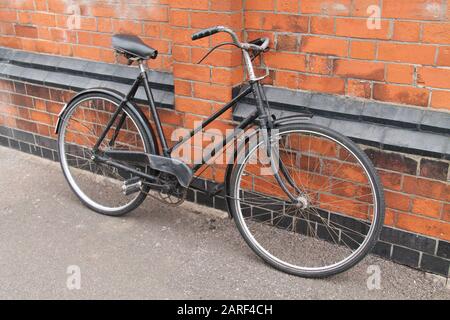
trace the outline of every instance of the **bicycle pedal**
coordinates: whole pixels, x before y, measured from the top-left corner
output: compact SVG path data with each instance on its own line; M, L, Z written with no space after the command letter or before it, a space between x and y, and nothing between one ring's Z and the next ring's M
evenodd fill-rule
M124 182L122 189L123 194L127 196L137 192L140 192L143 184L141 179L139 178L133 178Z
M141 179L140 177L134 177L129 179L125 181L124 180L124 185L129 185L134 184L142 180Z

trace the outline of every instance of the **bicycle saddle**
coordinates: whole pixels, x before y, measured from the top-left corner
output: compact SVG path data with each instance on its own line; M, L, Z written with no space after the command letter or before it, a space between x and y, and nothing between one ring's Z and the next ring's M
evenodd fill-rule
M125 54L134 58L146 60L150 59L154 59L158 56L158 51L145 44L139 37L132 35L119 34L112 37L112 44L114 49L120 53Z

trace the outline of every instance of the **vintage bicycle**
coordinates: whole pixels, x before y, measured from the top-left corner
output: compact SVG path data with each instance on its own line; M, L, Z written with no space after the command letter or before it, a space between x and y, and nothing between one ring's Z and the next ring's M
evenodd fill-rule
M149 196L171 204L178 204L184 201L188 188L198 188L196 175L217 155L217 151L234 144L236 148L227 167L224 181L204 191L212 196L219 195L225 199L229 213L249 247L268 264L284 272L305 277L324 277L342 272L352 267L371 251L379 236L384 220L384 199L382 186L372 163L355 143L343 135L328 128L310 123L311 114L306 113L280 118L271 113L262 82L255 74L252 60L269 50L269 38L262 38L242 44L235 33L227 27L218 26L195 33L191 39L196 40L222 32L230 34L232 41L216 45L209 53L224 45L236 46L242 53L248 77L239 94L182 139L169 145L162 126L149 83L145 61L157 58L158 52L144 43L140 38L130 35L115 35L112 40L115 51L125 56L130 64L137 62L141 71L127 95L108 88L92 88L78 94L61 110L56 128L58 136L58 148L62 170L71 188L84 205L99 213L112 216L121 216L135 209ZM192 164L173 156L180 147L247 96L252 96L256 102L255 111L237 125L231 133L216 143L216 148L205 156L200 163ZM152 124L133 98L142 84L146 93Z

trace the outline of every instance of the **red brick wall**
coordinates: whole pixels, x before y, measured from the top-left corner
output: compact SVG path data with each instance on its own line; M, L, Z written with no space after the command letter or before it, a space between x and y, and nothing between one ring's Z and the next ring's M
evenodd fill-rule
M276 50L266 55L266 62L273 71L273 82L276 86L332 93L432 108L450 109L450 17L449 1L411 0L338 0L332 1L310 0L287 0L269 1L247 0L245 6L245 28L249 38L262 34L269 36L273 41ZM381 9L380 29L370 30L367 26L367 8L371 5L378 5Z
M151 62L151 67L161 70L172 71L172 62L190 64L201 56L205 48L223 38L219 37L194 43L190 42L190 36L195 29L223 23L243 32L249 39L262 34L270 36L274 50L266 56L266 62L272 71L272 83L277 86L346 95L431 108L450 109L450 7L447 0L337 0L333 1L315 0L264 0L227 0L223 1L205 0L186 1L176 0L107 0L103 1L83 0L79 1L57 0L3 0L0 4L0 45L27 50L113 62L115 58L110 46L111 35L120 32L135 33L162 52L158 60ZM208 79L208 67L185 66L184 71L175 66L176 78L182 79L195 73L196 80L210 80L223 85L236 84L242 77L242 71L235 67L241 62L238 53L225 58L227 51L216 54L209 62L232 68L212 70ZM375 4L381 8L380 29L370 30L367 26L368 17L367 8ZM80 19L76 20L72 13L80 13Z
M233 49L225 48L218 51L202 65L195 64L207 49L228 37L217 36L192 42L189 37L199 29L218 24L228 25L248 40L264 34L272 39L272 51L266 55L265 61L271 71L269 82L277 86L346 95L450 111L450 4L440 0L301 0L257 0L133 0L77 1L81 15L79 28L69 29L67 22L71 20L69 1L55 0L2 0L0 4L0 45L19 49L112 62L116 60L110 45L111 34L118 32L130 32L138 35L161 52L159 58L151 63L150 67L171 72L174 76L176 107L174 111L160 110L167 136L177 127L193 127L194 121L203 119L230 97L232 86L240 83L243 77L240 54ZM450 187L448 183L448 161L382 151L374 149L368 152L378 169L386 189L387 215L386 223L399 228L450 241ZM63 104L73 93L49 88L26 85L20 82L0 81L0 125L16 128L51 137L57 114ZM381 30L369 30L366 26L368 5L377 4L382 8ZM231 127L231 113L223 116L217 127L223 129ZM223 179L223 168L205 172L207 178Z
M161 54L159 59L152 62L151 67L162 70L170 70L171 59L170 55L171 47L171 31L168 21L168 0L162 0L106 0L102 1L88 0L71 1L67 0L1 0L0 5L0 46L52 54L78 57L97 61L114 62L116 58L111 47L111 36L115 33L131 33L141 36L145 42L157 48Z

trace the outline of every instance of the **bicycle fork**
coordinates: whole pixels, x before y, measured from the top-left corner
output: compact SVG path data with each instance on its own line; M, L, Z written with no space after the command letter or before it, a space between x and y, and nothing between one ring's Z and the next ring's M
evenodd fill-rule
M301 206L307 206L307 202L303 201L305 197L305 193L298 188L281 159L277 146L278 142L272 134L273 124L271 119L265 106L267 103L267 99L259 82L252 83L253 93L256 98L260 116L259 118L263 141L266 147L267 156L271 163L271 168L274 174L274 176L280 186L292 202ZM300 195L298 196L293 195L286 184L283 180L280 174L280 170L288 184Z

